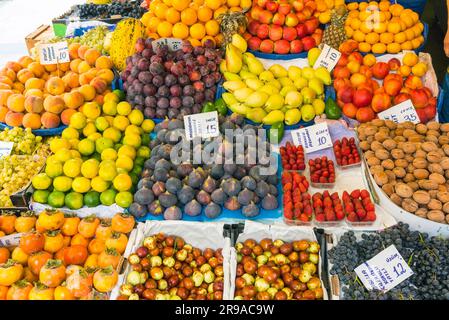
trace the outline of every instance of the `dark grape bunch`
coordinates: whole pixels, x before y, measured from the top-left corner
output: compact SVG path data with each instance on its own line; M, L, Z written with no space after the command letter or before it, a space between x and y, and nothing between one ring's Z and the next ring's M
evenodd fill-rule
M122 2L115 1L110 4L101 5L91 4L82 4L76 6L76 10L78 14L81 19L106 18L116 15L120 15L123 17L129 17L138 19L142 17L146 10L140 6L139 2L135 1L131 2Z
M127 101L132 104L134 108L141 110L147 118L158 118L181 119L186 115L200 113L204 102L211 102L215 100L216 86L221 79L221 75L218 69L221 58L220 50L214 49L212 41L206 41L204 46L193 47L189 41L184 41L179 49L171 52L166 44L159 46L153 51L151 38L145 40L139 38L136 44L136 53L132 56L128 57L126 61L126 68L121 75L127 95Z
M342 298L348 300L449 300L449 239L444 239L440 237L430 237L425 233L410 230L407 224L400 222L397 225L380 232L366 233L362 234L362 239L357 241L354 231L346 232L341 238L338 244L328 252L329 260L333 265L330 271L331 275L338 275L343 286ZM392 244L394 244L397 249L413 271L413 275L391 290L385 293L376 290L368 291L357 277L354 269L364 262L370 259Z

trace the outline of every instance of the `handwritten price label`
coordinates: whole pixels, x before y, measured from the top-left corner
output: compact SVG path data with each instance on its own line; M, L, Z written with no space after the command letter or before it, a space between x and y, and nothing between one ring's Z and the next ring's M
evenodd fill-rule
M326 44L324 44L323 48L320 55L315 63L314 67L313 68L315 69L319 67L323 67L327 68L329 72L332 71L338 62L341 56L341 53L337 50L331 47Z
M181 48L182 42L182 40L174 38L164 38L160 39L152 41L153 50L156 50L156 48L165 45L167 45L170 51L175 51Z
M390 290L411 276L414 273L393 244L371 259L359 266L354 270L364 285L369 290L376 289L385 292Z
M311 153L319 150L326 149L332 147L332 143L328 128L327 123L321 123L296 130L291 131L292 138L295 145L301 144L303 146L306 153Z
M0 141L0 158L4 156L9 156L11 153L14 143L12 142Z
M219 136L219 130L218 115L217 111L212 111L214 112L210 112L184 116L184 121L186 136L188 140L193 140L195 137L199 136L204 139L215 137Z
M0 238L0 247L7 247L18 246L21 238L24 234L25 233L18 233L14 234L6 236Z
M68 45L66 41L61 42L46 44L39 44L39 55L40 63L43 65L62 63L70 62L69 52L68 49Z
M396 123L399 123L409 121L415 124L420 123L419 117L410 99L405 101L378 114L379 118L386 120L390 120Z

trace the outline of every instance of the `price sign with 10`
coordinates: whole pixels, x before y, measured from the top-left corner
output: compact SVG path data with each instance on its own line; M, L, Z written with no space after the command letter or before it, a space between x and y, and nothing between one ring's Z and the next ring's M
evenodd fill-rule
M47 65L52 64L65 63L70 62L70 58L68 50L68 45L66 41L56 43L40 44L39 47L39 57L41 65Z
M291 131L292 138L295 145L301 144L303 146L306 153L311 153L319 150L326 149L332 147L332 142L327 124L328 123L323 122L318 124L296 130Z
M338 62L341 56L341 53L337 50L331 47L326 44L324 44L322 51L315 63L313 67L315 69L319 67L323 67L327 68L330 73L334 68Z

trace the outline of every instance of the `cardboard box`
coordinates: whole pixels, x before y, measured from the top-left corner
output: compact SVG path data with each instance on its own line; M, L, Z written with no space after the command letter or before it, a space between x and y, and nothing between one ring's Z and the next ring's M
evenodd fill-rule
M54 33L52 28L48 25L41 25L34 31L25 37L25 40L28 51L31 55L31 49L33 49L39 42L44 41L45 41L54 37Z

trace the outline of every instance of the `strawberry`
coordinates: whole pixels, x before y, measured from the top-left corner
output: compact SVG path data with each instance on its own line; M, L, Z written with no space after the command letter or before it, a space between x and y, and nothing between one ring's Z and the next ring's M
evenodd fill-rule
M321 222L326 221L326 218L324 214L318 214L314 217L316 217L316 220Z
M368 211L366 217L367 220L370 221L375 221L376 219L376 215L374 211Z
M357 217L356 213L353 212L351 213L347 216L348 221L352 222L356 222L358 221L358 217Z
M336 210L336 218L337 220L341 220L344 219L345 215L343 211L341 210Z
M361 190L360 195L362 198L362 199L367 198L371 197L370 196L369 192L368 191L364 189L365 190Z
M333 212L329 212L327 213L326 214L326 221L335 221L336 219L335 213Z
M356 199L360 197L360 190L358 189L354 190L353 190L350 195L352 197L350 198Z

